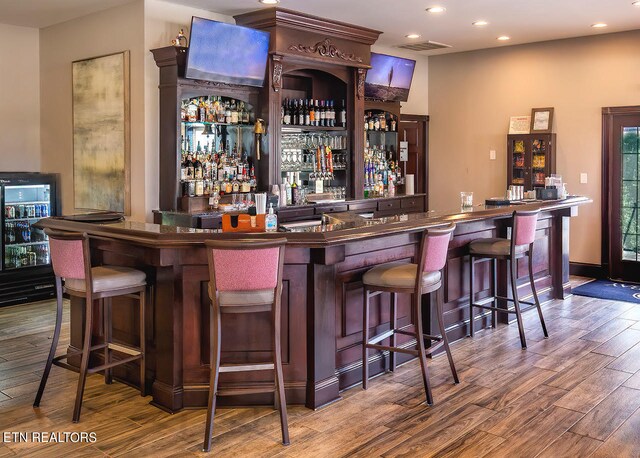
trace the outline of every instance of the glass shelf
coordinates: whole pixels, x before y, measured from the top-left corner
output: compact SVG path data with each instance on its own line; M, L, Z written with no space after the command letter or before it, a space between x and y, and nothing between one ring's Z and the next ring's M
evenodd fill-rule
M5 244L6 247L15 246L24 246L39 245L48 244L48 241L40 241L36 242L18 243L9 243Z
M234 124L230 123L214 122L196 122L182 121L180 122L186 126L199 127L203 127L208 125L215 126L221 126L242 127L254 127L254 124L238 123Z
M346 127L326 127L322 126L290 125L282 125L282 132L292 132L294 133L308 131L310 132L315 131L341 131L346 132Z

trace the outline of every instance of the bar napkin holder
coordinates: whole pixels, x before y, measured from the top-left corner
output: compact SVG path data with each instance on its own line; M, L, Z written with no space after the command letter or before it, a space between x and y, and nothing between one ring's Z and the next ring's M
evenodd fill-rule
M540 187L536 188L536 199L541 200L554 200L558 199L558 188L554 186L555 187L546 187L544 188Z
M265 214L255 214L255 208L252 207L249 214L222 214L222 232L265 232Z

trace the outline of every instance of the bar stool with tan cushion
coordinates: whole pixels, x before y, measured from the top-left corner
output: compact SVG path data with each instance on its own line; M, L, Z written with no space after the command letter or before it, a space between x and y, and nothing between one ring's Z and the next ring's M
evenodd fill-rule
M140 368L140 394L145 397L145 306L146 274L142 271L126 267L105 265L91 268L89 239L86 233L62 232L45 229L49 241L51 261L55 277L57 302L56 324L49 354L39 388L33 405L38 408L53 364L75 371L79 370L61 360L82 354L75 404L72 419L74 423L79 421L86 378L86 374L104 371L106 384L112 383L111 368L134 361L139 360ZM62 279L65 279L64 291L71 296L85 298L85 318L84 341L82 350L55 356L61 329L63 296ZM139 303L140 339L139 346L135 347L122 343L115 343L112 338L111 307L111 299L117 296L125 296L137 299ZM93 313L93 304L95 300L103 300L104 341L100 344L92 345ZM104 364L89 369L90 353L96 350L104 350ZM115 352L126 356L113 360L110 352Z
M449 242L455 229L455 223L444 229L429 229L424 232L421 240L418 263L394 262L376 266L363 275L364 293L363 334L363 369L362 380L363 388L367 390L368 380L368 350L373 349L391 352L391 371L395 370L395 351L416 356L420 362L427 403L432 406L433 402L425 355L430 354L444 346L455 383L459 382L452 355L449 346L443 316L443 291L442 270L446 263ZM384 292L391 292L391 329L374 337L369 337L369 298ZM428 335L423 333L422 295L436 292L437 309L436 314L441 335L437 336ZM396 306L398 293L413 294L412 309L415 331L407 331L405 327L397 328ZM417 350L396 347L396 334L408 335L416 338ZM424 340L439 342L426 351ZM380 345L379 342L391 337L391 346Z
M206 241L210 276L209 295L211 300L210 341L212 346L210 364L211 369L208 408L203 451L210 451L212 441L216 400L218 396L274 392L275 407L279 410L283 445L289 445L289 437L281 353L281 300L284 257L286 238L277 239L213 240ZM271 313L271 332L273 336L272 359L264 362L241 364L221 364L221 322L223 314L247 314L264 312ZM255 371L274 370L274 386L248 390L218 389L219 373Z
M520 304L531 305L526 311L534 307L537 308L545 339L548 335L536 289L533 272L533 249L537 222L539 211L514 211L512 218L513 223L511 239L495 238L478 239L469 243L470 263L470 296L469 303L470 325L470 337L474 336L474 308L480 308L492 311L492 327L497 325L496 313L498 312L516 315L522 348L526 350L526 341ZM475 263L488 260L492 261L493 295L478 302L474 302L474 281ZM528 273L534 302L523 301L519 299L517 284L517 260L528 256ZM509 262L509 268L512 298L497 296L497 260L505 260ZM500 299L514 303L514 310L496 307L495 302ZM493 306L484 305L493 302Z

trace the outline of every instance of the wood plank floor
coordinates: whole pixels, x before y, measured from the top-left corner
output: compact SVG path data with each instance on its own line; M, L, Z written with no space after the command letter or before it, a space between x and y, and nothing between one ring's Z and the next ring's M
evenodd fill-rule
M215 456L367 457L426 456L451 457L640 457L640 305L575 296L546 304L544 310L551 337L545 341L535 312L527 312L525 320L529 349L521 351L516 325L502 326L453 344L453 352L462 383L453 385L446 358L439 357L429 363L436 405L430 408L421 403L424 398L418 362L409 363L388 374L373 379L366 393L358 387L343 392L343 400L314 412L301 406L289 406L291 446L281 446L277 413L269 407L223 408L217 411L213 452ZM0 444L0 457L115 456L155 457L200 455L205 419L204 410L192 410L170 415L148 404L150 397L141 398L137 390L116 382L108 387L100 375L89 375L81 422L75 425L70 421L77 374L55 367L39 410L31 407L50 342L55 308L50 301L0 309L0 432L63 431L83 431L96 433L96 443L41 444L9 442ZM65 348L68 340L65 323L59 349Z

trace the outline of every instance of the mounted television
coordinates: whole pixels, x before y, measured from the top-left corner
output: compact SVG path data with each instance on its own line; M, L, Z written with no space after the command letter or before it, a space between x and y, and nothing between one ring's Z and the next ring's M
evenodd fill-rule
M264 81L269 45L270 34L267 32L206 19L192 16L191 31L185 73L186 78L205 80L233 84L262 87Z
M371 69L368 70L365 81L365 97L379 100L390 101L397 101L406 102L408 98L416 61L389 55L375 53L371 53Z

